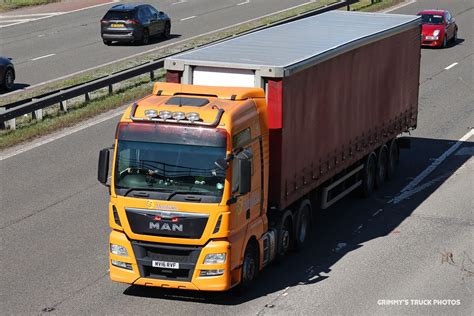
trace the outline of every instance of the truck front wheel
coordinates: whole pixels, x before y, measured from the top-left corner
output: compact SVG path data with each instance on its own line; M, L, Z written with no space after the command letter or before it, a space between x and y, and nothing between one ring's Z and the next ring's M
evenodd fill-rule
M247 246L245 252L242 266L241 285L242 288L248 288L257 276L259 268L259 262L258 249L251 240Z

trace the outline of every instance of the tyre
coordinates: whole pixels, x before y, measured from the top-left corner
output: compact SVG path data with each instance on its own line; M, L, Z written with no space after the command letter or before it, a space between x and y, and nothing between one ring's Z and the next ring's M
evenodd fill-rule
M103 43L108 46L110 46L112 42L113 41L103 39Z
M366 161L364 167L362 171L363 172L362 177L361 193L363 197L367 198L371 195L374 189L375 185L376 163L375 155L373 152L367 156Z
M141 44L146 45L148 45L150 37L149 36L149 32L146 28L145 30L144 28L141 41Z
M165 28L163 32L162 37L166 39L170 38L171 30L171 24L172 23L168 22L165 24Z
M390 180L395 176L396 168L399 162L399 148L398 143L395 139L391 141L388 151L387 175L387 179Z
M446 48L447 44L447 37L445 33L443 40L442 46L440 47L445 48Z
M306 200L301 203L301 205L296 215L295 224L294 245L296 250L300 250L304 248L307 244L310 238L312 225L311 218L311 206L310 201Z
M242 267L241 272L241 280L240 287L245 289L249 287L253 282L258 275L259 267L259 257L258 248L252 240L250 240L245 250Z
M455 44L457 43L457 28L454 32L452 39L452 43Z
M377 158L377 162L375 182L375 187L380 188L383 184L387 176L388 156L388 149L386 145L384 145L380 147Z
M293 238L292 219L292 215L290 210L286 210L281 217L278 223L277 228L277 258L280 259L284 257L291 249L293 244Z
M14 70L11 68L7 68L7 69L5 72L5 73L2 85L4 89L8 90L12 90L14 86L14 78L15 80Z

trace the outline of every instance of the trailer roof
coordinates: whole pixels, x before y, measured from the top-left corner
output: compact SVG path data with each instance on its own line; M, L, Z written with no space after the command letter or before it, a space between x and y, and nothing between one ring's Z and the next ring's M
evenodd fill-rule
M421 24L420 17L408 15L338 11L331 11L322 14L269 28L202 48L170 57L165 60L165 69L183 71L185 65L249 69L260 71L260 76L277 77L284 77L339 54L382 38L396 34Z

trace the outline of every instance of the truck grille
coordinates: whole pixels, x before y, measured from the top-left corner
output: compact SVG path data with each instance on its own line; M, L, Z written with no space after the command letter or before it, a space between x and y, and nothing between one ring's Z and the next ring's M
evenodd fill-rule
M194 272L195 267L201 251L202 247L196 246L180 246L150 243L147 243L139 241L131 241L132 246L137 262L141 277L151 278L165 280L171 280L190 281ZM172 269L153 267L151 262L155 260L158 261L172 262L179 263L179 269Z
M153 210L130 208L126 208L127 219L133 232L137 234L170 237L196 239L200 239L208 221L208 214L177 212L166 212L157 210Z

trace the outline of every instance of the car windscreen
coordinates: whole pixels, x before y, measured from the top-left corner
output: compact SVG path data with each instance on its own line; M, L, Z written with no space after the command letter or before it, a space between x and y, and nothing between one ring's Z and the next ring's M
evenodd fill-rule
M443 24L443 17L442 15L430 14L421 14L422 22L424 24Z
M134 19L135 17L135 10L130 10L132 11L108 11L104 17L105 20L123 20Z

